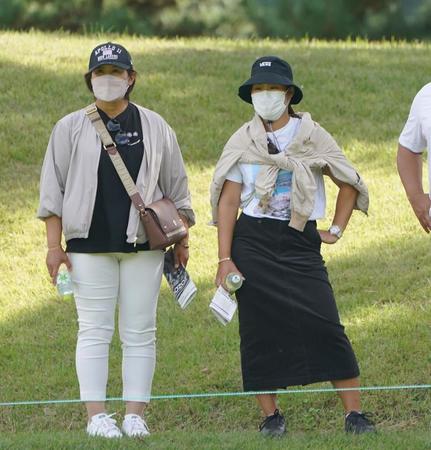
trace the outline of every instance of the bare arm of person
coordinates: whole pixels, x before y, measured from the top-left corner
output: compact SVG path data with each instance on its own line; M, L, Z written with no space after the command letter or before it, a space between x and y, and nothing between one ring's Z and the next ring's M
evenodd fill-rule
M355 205L358 192L354 187L347 183L343 183L332 175L329 171L325 171L324 173L329 176L334 183L338 186L339 190L337 197L334 216L332 224L340 227L341 231L345 230L349 221ZM339 238L326 230L318 230L322 240L322 242L329 244L333 244L338 241Z
M231 249L234 229L239 209L242 184L232 181L226 180L221 193L218 206L218 251L219 263L215 283L217 287L221 284L226 289L224 282L227 275L232 272L240 273L233 261L231 259Z
M423 229L428 233L430 232L431 226L430 210L431 202L428 194L424 193L422 182L422 154L413 152L399 144L397 156L397 168L408 199L417 218Z
M62 226L61 218L57 216L50 216L45 219L47 242L48 251L47 249L46 264L53 284L56 284L56 278L61 264L64 263L69 271L73 268L67 255L61 246Z

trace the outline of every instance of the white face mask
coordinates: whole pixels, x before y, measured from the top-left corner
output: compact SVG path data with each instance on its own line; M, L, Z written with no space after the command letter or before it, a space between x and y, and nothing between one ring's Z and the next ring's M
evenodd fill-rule
M265 120L272 121L279 119L286 109L288 104L286 101L286 91L269 91L265 90L251 94L253 104L255 111L261 118Z
M93 88L93 92L96 98L100 100L108 102L124 98L129 86L128 80L111 75L102 75L91 79L91 83Z

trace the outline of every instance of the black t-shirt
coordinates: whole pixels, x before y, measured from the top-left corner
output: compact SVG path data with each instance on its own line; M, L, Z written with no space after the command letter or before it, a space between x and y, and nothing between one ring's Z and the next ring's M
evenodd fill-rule
M129 217L131 201L119 177L107 152L102 145L98 171L98 184L94 210L88 238L84 239L72 239L67 242L66 252L87 253L130 252L149 249L148 243L134 245L126 242L127 237L126 233ZM136 182L143 158L144 150L142 130L139 112L136 106L129 103L126 109L114 119L110 119L102 110L98 109L100 115L112 138L117 143L117 149L123 160L132 178Z

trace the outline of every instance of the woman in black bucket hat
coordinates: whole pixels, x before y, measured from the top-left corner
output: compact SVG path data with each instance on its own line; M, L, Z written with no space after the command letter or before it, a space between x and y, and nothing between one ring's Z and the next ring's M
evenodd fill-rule
M309 113L295 113L291 105L298 104L303 96L302 89L294 82L290 64L275 56L265 56L256 60L252 66L251 77L240 86L238 96L254 106L255 117L235 132L226 145L216 167L211 190L214 223L218 225L219 266L216 278L216 285L224 284L227 275L232 272L241 273L246 280L236 293L239 309L240 348L243 383L245 391L265 391L330 380L336 388L359 388L359 370L353 350L341 324L332 290L320 251L321 243L334 244L341 238L354 208L367 212L368 192L365 184L329 134L312 119ZM345 431L355 433L371 432L376 428L361 410L358 390L339 391L345 412ZM279 412L274 394L259 394L257 399L265 417L259 428L264 435L280 436L286 432L285 418ZM324 218L326 203L323 175L328 175L339 189L334 217L329 230L317 230L316 220ZM237 220L238 207L243 210Z
M253 64L250 78L240 86L238 95L239 95L241 99L249 103L252 103L252 98L251 94L253 85L268 83L281 85L287 87L293 87L294 89L292 97L289 102L289 104L299 104L303 97L302 89L293 83L293 74L290 66L286 61L274 56L266 57L260 58Z

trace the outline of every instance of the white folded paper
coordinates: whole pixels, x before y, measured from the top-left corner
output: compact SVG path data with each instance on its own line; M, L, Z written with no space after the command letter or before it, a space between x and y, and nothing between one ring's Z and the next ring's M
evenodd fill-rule
M181 265L176 269L174 265L174 257L172 248L165 253L164 268L164 275L170 287L172 292L180 307L184 309L188 306L195 296L198 289L190 277L186 269Z
M224 325L225 325L231 321L234 315L237 308L237 303L224 288L220 285L217 290L209 306L210 309L218 320Z

